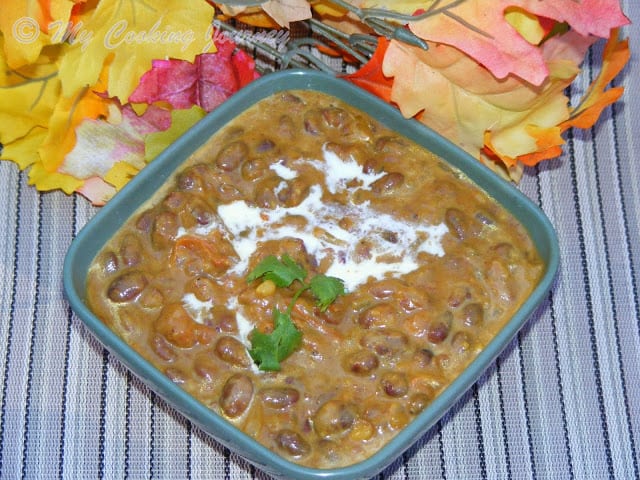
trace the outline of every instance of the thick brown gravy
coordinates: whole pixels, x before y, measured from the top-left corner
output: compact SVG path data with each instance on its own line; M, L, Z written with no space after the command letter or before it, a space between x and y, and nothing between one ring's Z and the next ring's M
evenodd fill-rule
M344 103L320 93L295 91L271 96L240 115L194 154L161 193L135 214L97 256L89 273L87 296L93 311L132 347L193 396L269 448L300 465L331 469L363 460L381 448L431 402L500 330L531 292L544 268L526 231L507 211L440 159ZM246 282L247 275L266 255L289 255L311 275L321 273L342 278L348 290L323 313L306 293L299 298L290 317L302 333L302 345L284 361L279 372L258 371L247 351L253 328L267 333L272 327L273 309L286 310L296 289L275 287L267 281Z

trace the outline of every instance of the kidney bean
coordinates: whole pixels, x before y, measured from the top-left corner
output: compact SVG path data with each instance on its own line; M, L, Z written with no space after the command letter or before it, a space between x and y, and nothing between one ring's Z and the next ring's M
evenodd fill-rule
M456 208L448 208L445 213L445 223L449 229L452 234L456 236L460 240L465 240L468 235L469 226L467 221L466 216L463 212Z
M357 319L358 323L362 328L369 329L375 327L381 327L390 326L394 321L395 316L397 313L396 309L389 303L380 303L366 309L359 314Z
M200 325L191 318L182 305L176 303L164 307L155 323L155 330L169 342L174 345L181 348L191 348L199 341L199 329Z
M474 346L474 341L470 334L463 331L459 331L454 334L451 341L451 345L456 352L461 355L465 355L471 351Z
M390 193L394 191L403 184L405 179L404 175L398 172L392 172L387 174L381 178L372 183L371 188L372 191L377 194L385 194Z
M260 390L259 395L262 401L266 406L277 409L286 409L297 403L301 395L297 389L290 387L267 387Z
M154 287L144 288L138 300L141 306L145 308L154 309L158 308L162 306L164 301L164 296L162 292L158 289Z
M101 255L100 261L99 261L102 266L102 271L107 274L113 274L118 270L119 266L119 262L117 257L115 253L111 251L108 251Z
M326 125L332 128L343 130L351 119L350 115L344 110L340 108L334 107L330 107L322 110L322 117Z
M216 217L209 207L202 202L192 202L189 206L188 211L189 215L194 219L197 224L201 226L210 225Z
M155 217L155 215L150 209L140 214L135 223L135 226L138 231L145 233L150 233L152 228Z
M326 438L341 434L345 432L351 428L357 417L356 409L353 405L337 400L329 400L320 407L313 416L313 426L316 433L321 437Z
M304 105L304 101L301 98L294 94L290 92L281 92L280 97L284 102L297 105L302 106Z
M177 215L175 213L167 211L161 211L154 220L151 235L152 242L155 248L161 249L168 248L175 239L179 228L178 219Z
M143 251L141 243L138 237L130 234L125 236L122 241L120 248L120 255L125 265L129 266L129 267L137 265L140 261L143 255Z
M429 325L427 333L427 339L431 342L436 344L440 343L446 339L449 334L453 318L451 311L447 311L438 318L439 319L432 320Z
M432 320L432 314L428 311L423 310L419 310L407 316L404 322L405 331L412 335L416 337L422 337L429 331L429 327Z
M226 382L222 390L219 402L222 410L225 415L231 418L236 418L240 416L246 411L250 404L253 397L253 382L247 375L241 374L233 374Z
M473 326L482 325L484 318L484 309L480 303L474 303L470 303L464 306L462 311L463 319L463 323L467 326Z
M471 297L471 294L468 286L464 285L465 286L456 286L452 288L447 302L449 307L455 308L460 306L463 302Z
M369 349L381 356L390 356L395 355L404 351L409 343L406 335L400 331L384 328L382 329L378 329L370 330L361 337L360 344L364 347Z
M158 357L166 362L173 362L177 355L175 351L172 346L168 343L164 337L158 334L151 335L149 342L150 346L153 351Z
M293 121L289 115L283 115L279 118L277 130L279 138L283 138L290 139L294 137L296 129Z
M219 338L215 346L215 352L218 357L227 363L233 365L246 367L250 365L250 361L247 355L246 347L238 340L236 338L228 336L224 336Z
M276 435L276 443L281 450L293 457L302 457L308 455L311 451L311 445L297 432L290 429L282 429Z
M385 136L378 138L375 142L374 147L376 151L381 153L394 155L400 157L406 154L407 146L405 141L398 137L390 136Z
M421 412L431 403L432 399L431 397L423 393L414 393L410 398L408 405L408 410L410 414L415 415L419 414Z
M216 189L219 199L224 202L229 202L240 199L242 198L242 194L238 188L234 185L226 182L222 182L217 185Z
M377 299L382 300L386 300L390 298L398 291L406 287L399 282L398 280L394 279L385 279L375 283L369 288L369 292Z
M383 390L389 397L402 397L408 393L409 385L406 377L403 373L397 372L386 372L381 376L380 383Z
M501 242L491 247L491 250L501 258L507 260L507 261L511 260L515 250L512 244L505 242Z
M312 109L305 113L303 122L305 131L310 134L316 136L323 132L326 126L321 109Z
M178 368L170 367L165 370L165 375L173 382L178 385L182 385L186 383L188 377L185 372Z
M303 179L297 178L286 182L286 186L278 191L277 196L278 200L286 207L293 207L299 205L304 199L308 197L309 191L309 183Z
M207 382L212 382L220 373L221 369L210 351L205 352L196 356L193 363L193 369L196 374Z
M510 277L508 267L498 260L494 260L490 264L486 274L487 278L487 284L504 304L508 304L512 302L515 297L515 285L510 282Z
M198 164L188 168L178 175L177 180L177 186L179 190L199 192L205 191L212 180L212 172L208 164Z
M259 182L256 186L254 192L254 203L259 207L269 209L273 209L279 204L279 199L276 194L278 187L282 181L279 177L270 177Z
M256 145L255 150L258 153L262 153L270 151L274 149L276 145L271 139L263 139Z
M424 348L423 349L419 349L414 352L413 359L414 363L418 368L422 369L428 367L432 362L434 355L432 351L428 349Z
M212 279L205 275L198 275L190 281L186 288L186 291L195 295L198 300L205 302L213 299L215 293L219 287L217 285Z
M175 191L169 193L161 203L163 207L172 212L179 214L184 208L188 201L188 193L179 191Z
M241 170L242 178L247 181L254 181L258 179L263 177L268 170L267 163L264 159L258 158L250 158L242 163Z
M123 273L111 282L108 288L107 294L110 300L117 303L128 302L139 296L148 283L146 276L142 272L133 270Z
M230 172L236 169L247 157L249 153L249 148L245 142L241 141L234 141L223 148L216 158L216 166L222 170Z
M348 355L345 359L344 366L346 370L359 375L368 375L380 366L378 358L373 352L366 350L361 350Z

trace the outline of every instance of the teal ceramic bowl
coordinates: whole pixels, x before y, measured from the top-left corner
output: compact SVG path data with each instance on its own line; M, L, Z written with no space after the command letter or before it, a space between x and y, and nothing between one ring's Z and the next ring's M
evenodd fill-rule
M267 75L247 86L206 117L168 148L98 212L73 241L65 260L63 276L65 294L73 310L100 342L153 390L205 432L264 471L276 477L306 479L345 479L369 478L384 469L430 429L438 420L475 381L509 343L550 289L558 267L558 245L554 229L541 210L519 191L453 144L418 122L406 119L393 107L347 82L317 71L289 70ZM303 467L293 463L266 448L239 430L184 391L127 345L88 309L85 297L85 285L89 265L102 247L139 206L152 196L176 169L216 131L254 103L276 92L293 89L307 89L323 92L341 99L363 111L387 126L432 151L460 170L512 213L527 228L545 263L545 273L530 297L493 340L455 381L387 445L365 461L346 467L326 470Z

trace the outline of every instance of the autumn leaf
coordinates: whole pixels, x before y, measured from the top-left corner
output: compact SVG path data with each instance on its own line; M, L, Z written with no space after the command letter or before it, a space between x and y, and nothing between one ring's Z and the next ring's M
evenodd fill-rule
M211 39L212 30L210 24L213 18L213 7L204 0L183 1L179 0L101 0L95 9L88 10L78 17L84 30L92 33L92 38L84 43L75 42L60 63L60 75L64 95L68 97L88 85L94 85L109 57L113 55L107 88L108 95L126 101L144 73L151 68L152 59L174 58L192 61L197 54L214 49Z
M59 96L49 119L47 136L39 149L40 162L46 171L55 172L63 163L66 155L73 149L76 142L76 127L82 122L89 119L105 118L108 114L109 104L114 101L97 93L96 90L103 90L106 85L109 69L109 63L103 67L101 76L93 88L85 87L70 97Z
M383 63L383 73L393 79L391 100L397 104L406 118L416 116L419 120L460 146L476 158L481 158L481 153L485 148L486 132L490 131L491 149L504 159L506 167L513 167L518 156L537 152L540 148L538 141L541 132L550 132L569 117L568 98L562 93L580 71L578 65L593 40L572 32L550 38L542 47L545 64L550 73L542 86L535 86L514 76L501 80L496 79L489 71L459 50L442 44L430 44L427 51L395 41L390 42ZM531 136L534 131L539 135Z
M262 9L281 26L288 28L292 22L300 21L308 19L311 17L311 9L307 0L268 0L261 5Z
M25 136L15 139L8 143L4 143L1 152L0 159L14 161L22 171L39 160L37 151L47 134L46 128L37 126L34 126L32 130L28 132Z
M571 109L570 118L562 124L563 129L568 127L589 128L594 125L604 108L618 100L624 91L623 87L613 87L607 90L607 86L620 72L630 59L628 40L620 40L618 30L614 29L604 49L602 63L602 68L598 76L589 87L588 91L575 107Z
M553 128L545 129L539 128L535 125L529 123L525 128L530 137L535 139L537 150L529 153L519 155L515 158L505 154L494 143L492 132L487 132L485 139L485 148L506 165L514 165L519 162L530 167L542 161L559 156L562 152L561 145L565 142L560 135L570 127L583 128L589 128L594 125L604 108L618 100L624 91L623 87L614 87L607 89L607 87L613 79L624 67L630 58L630 54L627 40L619 40L619 31L615 28L603 51L602 68L585 95L580 100L577 106L569 108L569 118Z
M182 109L197 105L209 112L241 88L258 77L253 59L241 50L236 51L236 44L230 41L219 42L218 52L198 55L193 63L182 60L153 60L152 69L143 75L139 84L129 98L131 103L152 103L162 101L169 103L173 108Z
M420 38L436 43L443 43L454 47L465 53L489 70L497 79L503 79L513 74L535 85L541 85L550 73L538 45L529 43L506 19L506 12L515 9L559 22L566 22L573 31L585 37L591 35L602 38L608 38L610 30L630 23L622 11L618 0L546 0L468 0L464 1L435 2L425 10L424 17L409 23L409 28ZM402 11L405 3L414 6L416 2L393 2L393 10Z
M14 70L37 62L44 46L62 43L67 40L65 33L75 2L71 0L55 0L34 2L25 0L0 1L0 30L4 38L3 48L8 66Z
M6 144L25 135L36 126L47 128L49 122L49 118L55 106L60 90L60 85L57 75L57 68L55 64L59 47L50 47L32 64L16 69L10 68L1 54L0 57L0 102L2 106L0 113L0 143ZM0 48L3 44L3 37L0 36Z
M357 71L353 74L345 75L343 77L361 88L374 94L388 102L391 100L392 85L393 83L391 78L385 76L382 71L382 64L390 42L384 37L378 38L378 45L371 59Z
M216 2L216 4L221 10L225 16L234 18L246 24L264 28L273 28L282 27L289 28L290 23L305 20L311 18L311 8L307 0L269 0L262 2L258 7L247 5L237 5L236 2Z
M147 162L152 160L196 123L203 118L206 112L200 106L195 105L190 108L182 110L173 110L171 113L171 127L165 130L149 134L145 138L144 155Z

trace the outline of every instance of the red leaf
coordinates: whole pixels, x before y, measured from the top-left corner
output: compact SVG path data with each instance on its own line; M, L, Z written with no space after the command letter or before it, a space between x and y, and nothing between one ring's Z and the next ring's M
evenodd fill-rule
M372 93L388 102L391 102L391 92L393 81L392 77L386 77L382 71L382 64L389 42L385 37L378 38L378 44L375 52L371 59L355 73L347 75L343 77L360 87Z
M217 53L206 53L197 55L193 63L187 61L174 59L153 61L152 68L142 76L139 84L129 98L130 103L142 103L167 102L175 109L186 109L196 104L207 111L211 111L245 85L259 76L255 69L255 63L247 54L241 51L235 52L236 44L229 40L217 45L218 49Z

